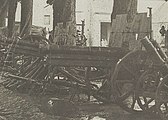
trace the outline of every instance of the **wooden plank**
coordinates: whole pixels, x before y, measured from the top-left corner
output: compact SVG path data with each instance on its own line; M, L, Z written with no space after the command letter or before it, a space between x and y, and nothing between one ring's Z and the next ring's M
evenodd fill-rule
M46 62L49 64L59 66L65 66L63 67L68 66L75 66L80 67L78 66L88 67L86 66L91 67L97 67L108 68L112 68L110 67L115 65L112 65L117 63L117 61L111 61L113 60L107 61L92 61L84 60L86 61L82 60L75 60L77 59L72 60L60 59L51 59Z
M114 34L116 30L116 24L117 26L116 21L116 19L113 19L112 24L112 29L110 35L109 42L109 46L112 47L112 45L113 45L115 41L114 37L115 35Z
M79 47L73 46L75 47L70 46L72 47L68 46L64 47L65 46L59 47L61 46L50 46L50 49L49 49L51 53L56 53L54 54L62 53L71 54L69 53L74 54L96 54L94 53L99 54L97 53L104 54L114 54L116 53L117 55L117 52L122 53L128 52L128 50L123 49L119 47L114 47L110 48L104 47L105 48L101 47Z
M142 38L141 42L145 48L148 53L148 54L155 65L163 66L162 67L163 69L164 65L167 69L167 66L163 64L165 64L165 62L162 57L161 57L156 49L148 38L147 37L143 39Z
M95 55L97 56L87 55L78 55L72 54L74 55L68 54L55 54L57 55L52 55L48 57L51 59L71 59L82 60L86 60L90 61L91 60L96 60L94 61L99 60L97 61L102 60L106 61L107 60L120 59L116 56L111 57L109 56L99 56Z
M130 42L129 43L129 49L132 50L137 49L141 49L141 42L140 44L139 40L145 37L148 33L148 24L147 17L147 13L138 13L134 18L133 22L130 24L128 24L127 28L130 28L130 35L129 33L126 39L126 41ZM138 36L136 40L136 35Z
M112 25L112 31L110 40L112 40L109 42L111 43L110 46L111 47L121 47L123 38L123 34L125 34L123 32L125 28L127 20L127 15L125 14L121 14L123 15L118 15L117 14L116 19L114 24L116 25ZM113 41L112 43L111 41Z
M115 46L124 47L123 45L125 44L122 44L128 42L129 44L128 40L130 39L134 39L134 35L133 35L129 32L131 32L131 27L130 27L135 16L137 12L137 0L131 0L125 1L124 0L125 4L123 4L123 1L117 0L115 1L114 2L114 9L112 15L112 33L111 33L109 45L110 47ZM118 13L116 15L116 9L120 11L117 11ZM121 4L119 5L120 7L116 6L117 4ZM124 7L121 7L122 5ZM115 14L116 16L115 18Z
M144 38L146 36L150 34L148 33L149 31L148 32L149 28L148 28L150 23L147 22L149 22L147 17L147 13L141 13L140 15L139 13L140 20L140 24L139 29L138 38L139 40Z
M129 44L129 49L132 50L136 48L137 49L141 49L141 45L139 41L138 40L144 38L147 34L148 36L149 28L147 14L148 13L139 13L135 15L133 20L131 21L133 22L127 21L127 15L125 14L121 15L117 15L116 19L113 20L114 23L112 23L112 32L110 38L110 47L115 47L113 46L122 47L122 43L124 42ZM136 34L138 35L137 41L136 39Z
M127 15L126 14L124 15L119 15L121 16L119 20L115 19L117 20L117 26L120 25L118 29L116 30L116 34L114 39L117 41L115 46L120 47L122 47L122 44L124 39L124 35L128 33L123 33L127 24Z
M139 43L136 39L136 34L133 28L134 28L135 21L137 17L137 15L135 15L132 21L132 22L129 23L129 21L126 26L125 33L126 33L124 37L125 37L123 41L126 43L128 43L129 48L130 50L134 50L135 48L139 48Z
M45 55L38 53L40 52L35 52L30 50L30 51L18 49L15 49L15 50L11 52L18 54L23 54L29 56L41 57Z
M71 79L71 80L76 82L80 84L85 84L83 79L78 78L72 74L71 75L71 70L66 70L61 68L57 69L64 75Z

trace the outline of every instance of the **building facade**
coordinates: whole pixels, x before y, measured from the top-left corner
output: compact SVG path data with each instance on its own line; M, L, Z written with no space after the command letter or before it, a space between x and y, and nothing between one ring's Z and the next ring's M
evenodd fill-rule
M32 23L33 22L32 24L37 26L46 27L47 30L52 30L53 20L52 6L47 6L46 1L47 0L34 0L33 3L33 19ZM21 4L19 3L17 7L16 17L16 21L19 22L20 22L21 14Z
M102 46L102 40L108 41L110 34L110 30L111 16L113 0L77 0L76 9L76 13L77 23L80 23L81 20L84 20L85 22L85 34L88 40L87 39L87 44L90 46Z

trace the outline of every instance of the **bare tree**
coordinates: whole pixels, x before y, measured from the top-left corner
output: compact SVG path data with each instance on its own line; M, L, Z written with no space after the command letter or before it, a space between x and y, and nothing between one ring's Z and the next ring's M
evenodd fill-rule
M129 14L127 15L131 16L137 12L137 0L114 0L114 4L113 9L111 16L111 20L115 19L116 15L121 14Z
M0 7L0 27L4 27L5 25L5 20L7 16L7 9L8 1L6 0L0 0L0 4L1 2Z
M74 45L75 43L75 39L74 37L76 33L76 21L75 10L76 0L48 0L47 3L49 4L53 4L53 28L54 38L54 42L59 45Z
M9 2L8 6L9 4L8 9L8 37L12 37L14 33L15 23L15 16L17 5L17 0L9 0Z
M21 23L20 28L21 36L25 35L29 35L31 31L32 24L32 20L33 8L33 0L21 0Z

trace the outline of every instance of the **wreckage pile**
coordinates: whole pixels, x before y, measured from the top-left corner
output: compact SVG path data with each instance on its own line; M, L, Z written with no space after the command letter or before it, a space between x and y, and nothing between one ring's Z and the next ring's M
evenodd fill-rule
M110 102L110 95L108 91L109 88L107 84L108 80L110 77L112 67L114 67L118 60L124 56L128 51L120 48L115 48L83 47L71 47L65 46L59 47L61 46L52 45L44 38L39 36L39 37L35 35L31 35L22 39L17 38L13 39L1 39L0 41L3 46L8 49L6 57L6 62L1 69L6 70L3 68L9 67L5 64L10 61L10 65L11 71L3 75L8 79L1 83L5 87L12 90L17 90L30 95L35 94L44 94L48 93L53 94L71 94L70 100L76 95L83 94L88 94L88 101L91 95L99 101L106 102Z

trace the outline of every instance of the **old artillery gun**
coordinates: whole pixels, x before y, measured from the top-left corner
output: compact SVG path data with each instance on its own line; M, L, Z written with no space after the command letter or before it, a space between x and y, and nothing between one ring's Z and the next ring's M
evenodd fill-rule
M119 106L120 106L127 111L133 113L155 113L160 115L162 119L167 119L168 117L168 82L167 75L168 71L167 62L167 55L162 51L160 46L154 41L151 41L147 38L145 38L140 41L146 50L145 51L141 50L133 51L129 53L118 62L114 71L113 75L111 76L112 88L113 95L117 102ZM127 75L125 72L122 71L127 71Z
M73 88L74 94L81 93L87 94L89 99L91 95L99 101L108 103L112 102L112 98L115 99L118 104L127 111L134 113L159 113L163 118L167 118L168 109L167 108L168 97L167 90L167 57L156 42L151 41L146 38L141 41L143 45L146 50L137 50L129 52L128 50L120 48L87 47L79 47L59 46L50 44L45 38L36 39L36 36L30 36L20 40L12 41L7 39L4 41L1 40L1 44L8 46L12 43L14 44L10 47L10 51L13 55L13 66L17 72L4 75L9 79L1 83L6 87L13 90L17 90L31 94L39 94L46 93L46 91L63 94L65 92L67 92ZM34 38L32 42L30 38Z

